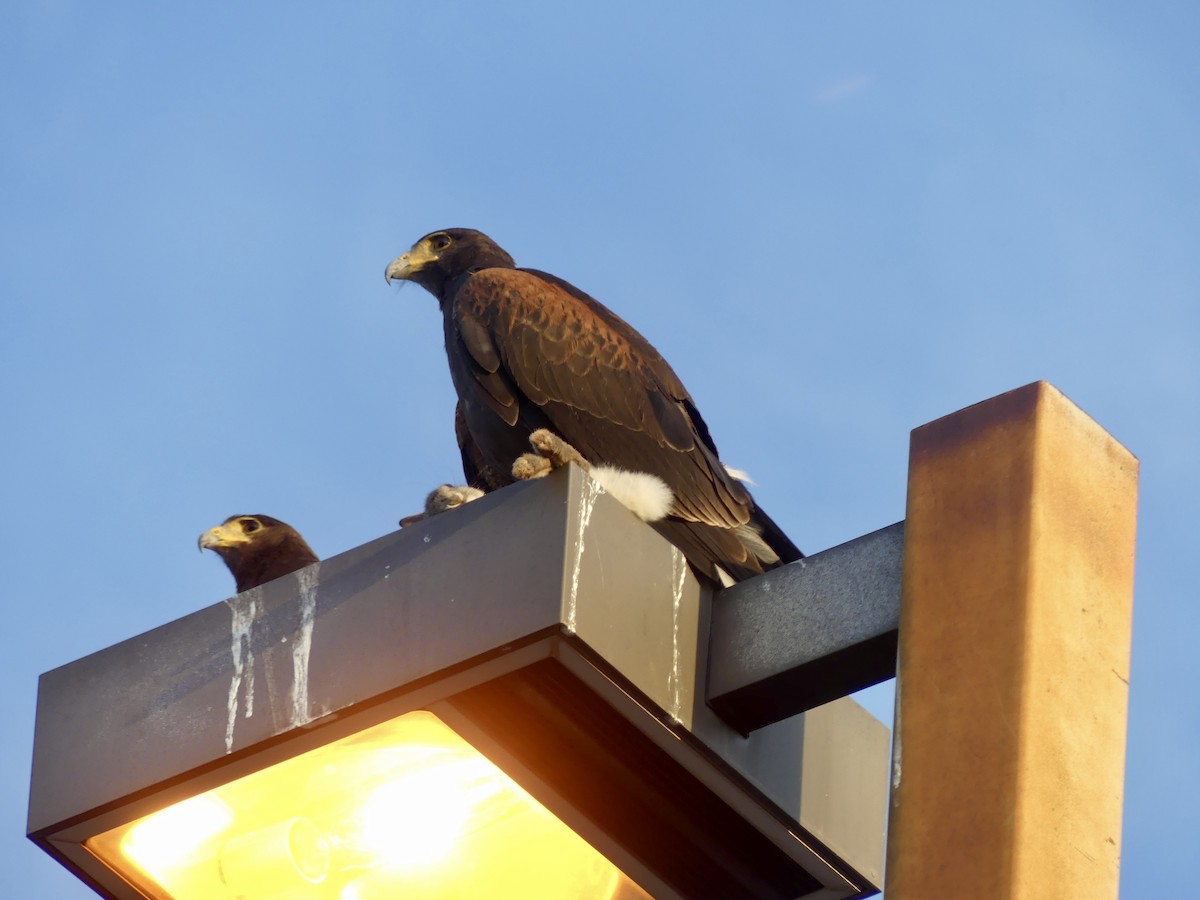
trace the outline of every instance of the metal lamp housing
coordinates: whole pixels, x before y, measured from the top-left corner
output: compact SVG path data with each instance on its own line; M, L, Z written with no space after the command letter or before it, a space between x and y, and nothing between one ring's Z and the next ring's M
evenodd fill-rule
M585 473L573 467L541 481L517 485L229 599L43 675L40 680L28 830L29 837L107 898L152 897L83 846L91 838L148 814L418 709L431 711L653 897L853 898L872 895L881 883L889 744L887 729L850 700L842 699L742 736L705 705L710 606L722 601L693 576L680 552L606 494Z

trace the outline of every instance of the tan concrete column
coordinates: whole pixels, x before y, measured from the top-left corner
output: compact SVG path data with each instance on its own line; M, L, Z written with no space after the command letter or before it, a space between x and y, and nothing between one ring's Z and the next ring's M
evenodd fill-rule
M1132 600L1138 460L1048 382L1037 382L920 427L912 433L902 590L893 785L886 878L887 900L1045 900L1051 898L1105 899L1117 897Z

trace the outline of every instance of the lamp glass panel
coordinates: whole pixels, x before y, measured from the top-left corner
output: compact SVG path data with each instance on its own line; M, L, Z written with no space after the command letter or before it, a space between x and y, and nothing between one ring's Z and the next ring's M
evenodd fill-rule
M396 898L644 898L649 896L608 860L433 714L418 710L279 763L89 839L84 846L149 897L182 900L380 900Z

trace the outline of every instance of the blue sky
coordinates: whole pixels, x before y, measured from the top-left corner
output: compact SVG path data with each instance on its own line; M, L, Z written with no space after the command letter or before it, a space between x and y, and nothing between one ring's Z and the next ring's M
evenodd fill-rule
M636 325L671 361L702 409L725 459L753 473L758 500L806 551L816 551L903 518L908 431L936 417L1039 378L1053 382L1142 459L1142 473L1122 889L1123 898L1183 896L1200 832L1200 660L1193 649L1200 619L1189 525L1200 502L1200 71L1194 57L1200 10L1193 2L786 2L743 4L390 3L210 5L61 2L9 3L0 35L0 371L6 439L0 445L0 535L10 647L0 663L5 728L0 795L0 864L14 897L68 899L91 894L23 838L37 674L227 597L232 581L214 555L196 553L195 536L232 513L263 512L295 523L325 557L387 532L435 485L459 476L438 313L427 293L383 285L384 264L429 230L458 225L486 230L519 261L570 279ZM877 715L889 715L887 689L866 698Z

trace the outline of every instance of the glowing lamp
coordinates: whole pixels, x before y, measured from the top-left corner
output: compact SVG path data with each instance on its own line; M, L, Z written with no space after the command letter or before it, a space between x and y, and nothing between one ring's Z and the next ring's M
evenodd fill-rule
M543 481L516 486L263 586L41 676L29 821L29 837L105 897L191 900L654 897L854 898L873 894L880 882L889 749L886 729L846 699L742 736L704 704L710 592L693 577L679 553L573 468Z
M87 840L84 847L147 895L193 900L233 897L271 898L301 896L355 900L396 897L497 896L518 898L647 896L622 872L431 712L414 711L252 773Z

